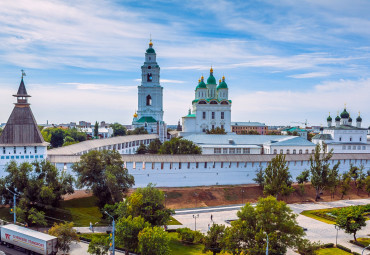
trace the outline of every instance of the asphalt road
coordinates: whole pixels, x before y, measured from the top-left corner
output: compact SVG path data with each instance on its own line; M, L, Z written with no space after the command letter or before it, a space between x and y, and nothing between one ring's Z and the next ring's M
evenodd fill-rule
M7 246L2 245L0 245L0 251L6 252L4 253L7 255L24 255L26 254L22 251L20 251L10 248L5 247Z

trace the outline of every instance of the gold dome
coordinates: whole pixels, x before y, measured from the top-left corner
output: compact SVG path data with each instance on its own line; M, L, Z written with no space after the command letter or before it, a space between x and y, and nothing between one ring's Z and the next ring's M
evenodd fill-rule
M138 116L136 112L135 113L133 116L135 118L139 117Z
M149 46L152 47L153 45L151 38L150 41Z

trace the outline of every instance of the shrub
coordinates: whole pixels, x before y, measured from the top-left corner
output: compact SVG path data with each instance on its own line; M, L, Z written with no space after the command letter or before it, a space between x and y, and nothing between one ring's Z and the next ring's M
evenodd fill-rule
M334 244L332 243L328 243L321 246L324 248L333 248L334 246Z
M315 255L315 251L319 249L323 246L320 242L310 242L308 239L304 239L300 241L298 245L298 250L299 254L304 255Z
M336 247L349 253L352 253L351 249L348 248L339 244L338 243Z
M203 234L198 231L194 231L188 228L179 228L181 229L177 229L177 232L179 237L182 242L191 244L194 243L201 243L203 239Z

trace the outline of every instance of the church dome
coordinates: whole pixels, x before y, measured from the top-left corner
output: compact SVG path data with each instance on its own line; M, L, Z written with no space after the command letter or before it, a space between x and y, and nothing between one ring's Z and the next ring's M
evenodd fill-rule
M344 109L340 116L342 118L349 118L349 114L346 110L346 108L344 108Z
M356 119L357 122L362 122L362 117L361 119L360 114Z
M146 53L155 53L155 50L152 48L153 44L151 40L150 39L149 47L146 51Z
M211 68L210 71L210 75L208 79L207 80L207 84L216 84L216 80L214 76L213 75L213 68Z
M207 87L205 83L204 82L204 77L202 76L200 81L197 87L195 88L197 89L201 89L205 88L206 90Z
M332 117L330 115L327 117L327 121L332 121Z
M341 119L338 115L335 119L335 121L340 121Z
M217 86L217 90L220 89L227 89L228 87L225 81L225 77L223 75L222 80L222 82Z
M135 118L139 117L137 116L139 115L135 112L136 113L132 116Z
M352 118L350 116L348 122L351 123L352 122Z

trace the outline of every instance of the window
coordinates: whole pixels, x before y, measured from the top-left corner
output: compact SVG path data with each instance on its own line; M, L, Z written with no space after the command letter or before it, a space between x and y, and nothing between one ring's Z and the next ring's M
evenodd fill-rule
M197 161L196 163L196 168L200 167L199 166L199 163Z
M224 129L224 125L221 125L221 129Z
M212 119L215 119L215 112L212 112Z
M37 146L34 146L34 153L37 153Z
M296 154L296 149L293 149L293 154Z
M215 125L212 125L212 129L215 129Z
M148 66L148 69L151 69L151 66Z
M362 146L362 150L366 150L366 147L364 146Z
M13 151L15 155L16 153L16 147L14 145Z
M243 148L243 154L250 154L250 148Z
M273 154L277 154L277 149L274 149L273 153L274 152Z
M290 154L290 150L288 149L287 148L286 154Z
M230 148L229 150L229 154L235 154L235 148Z
M27 147L25 145L24 150L24 154L28 153L27 152Z
M343 138L339 137L339 141L342 141L342 139Z
M360 150L361 150L361 146L357 146L357 149Z
M151 73L148 73L147 76L147 82L152 82L152 80L153 78Z
M237 148L236 151L237 154L241 154L241 148Z
M350 141L352 141L352 137L350 137Z
M7 153L6 152L6 150L4 146L3 148L3 154Z
M349 149L347 150L351 150L351 146L346 147Z
M346 146L345 145L341 147L343 148L341 149L346 150Z
M147 106L151 106L152 104L152 99L150 95L149 94L146 98L146 104Z
M300 149L299 152L299 154L302 154L302 149Z
M187 167L189 170L190 168L190 162L188 162Z
M311 153L314 154L314 149L312 149Z
M223 154L228 154L228 149L227 148L223 148Z
M221 154L221 148L214 148L214 154Z
M356 150L356 146L353 146L353 150Z
M221 112L221 119L224 119L224 112Z
M204 128L203 127L202 132L206 132L206 129Z
M205 119L206 119L206 112L203 112L202 114L202 118Z
M207 168L207 162L204 163L204 168Z
M180 161L179 164L179 169L181 169L181 165L182 166Z
M283 149L280 149L280 154L283 154Z
M360 137L359 139L360 143L362 141L362 137Z

